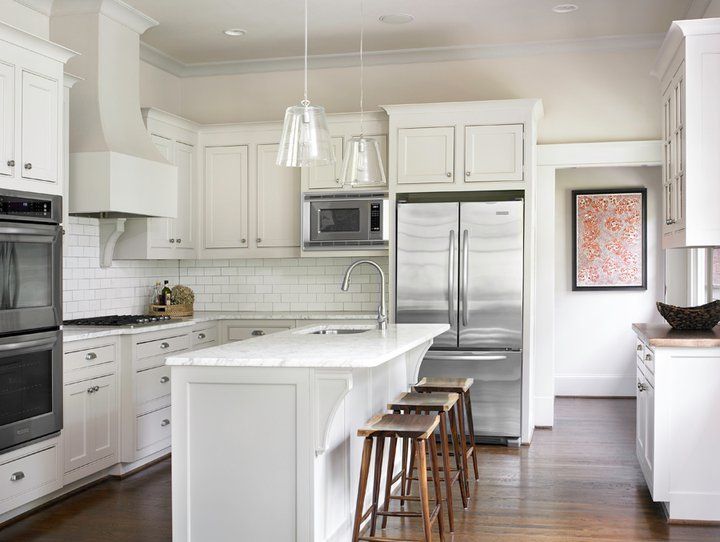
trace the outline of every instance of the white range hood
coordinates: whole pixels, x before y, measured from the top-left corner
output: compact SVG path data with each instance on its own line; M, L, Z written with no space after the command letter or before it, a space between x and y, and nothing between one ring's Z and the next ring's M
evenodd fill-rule
M51 40L82 53L67 65L67 71L84 79L72 88L70 106L70 191L69 212L73 215L107 218L155 217L177 217L177 168L166 161L153 144L141 118L139 98L139 36L158 23L120 0L54 0L51 22Z

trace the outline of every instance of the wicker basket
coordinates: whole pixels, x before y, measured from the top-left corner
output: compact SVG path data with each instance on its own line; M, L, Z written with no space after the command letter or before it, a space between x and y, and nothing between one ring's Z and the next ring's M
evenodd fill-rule
M150 306L150 314L152 315L176 317L185 317L193 315L193 304L164 305L152 304Z
M710 330L716 326L720 320L720 301L715 301L708 304L696 307L679 307L657 302L658 311L673 328L681 330Z

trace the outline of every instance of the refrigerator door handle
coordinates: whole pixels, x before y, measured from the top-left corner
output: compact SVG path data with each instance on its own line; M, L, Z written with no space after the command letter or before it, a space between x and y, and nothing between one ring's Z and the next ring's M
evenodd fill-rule
M455 284L455 231L451 230L449 234L449 246L448 279L448 318L451 329L453 329L456 321L455 314L455 300L454 300Z
M450 354L435 355L431 352L426 355L426 359L440 360L445 361L500 361L508 359L507 355L496 354L486 355Z
M468 304L468 284L469 262L469 233L467 229L463 230L462 243L462 268L461 289L462 311L462 322L463 326L468 326L468 315L469 311Z

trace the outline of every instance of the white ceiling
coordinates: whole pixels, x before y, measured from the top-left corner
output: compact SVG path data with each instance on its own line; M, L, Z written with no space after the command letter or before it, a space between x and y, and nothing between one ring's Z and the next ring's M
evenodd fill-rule
M522 43L593 38L605 36L663 34L672 20L684 18L693 5L702 4L702 0L570 0L581 8L570 14L555 14L551 7L569 0L365 0L366 28L366 50L373 51ZM129 4L159 21L160 25L149 30L142 38L144 42L184 64L241 61L300 56L303 44L303 0L124 0ZM359 0L310 0L310 55L352 53L358 49L359 19ZM378 16L390 13L409 13L415 16L413 24L389 25L378 22ZM221 33L226 28L244 28L248 34L240 38L230 38Z

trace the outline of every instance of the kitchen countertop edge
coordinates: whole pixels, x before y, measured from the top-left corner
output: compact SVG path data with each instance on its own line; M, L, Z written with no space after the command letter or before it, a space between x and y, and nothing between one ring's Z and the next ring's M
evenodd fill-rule
M655 347L700 348L720 348L720 326L716 326L713 330L703 331L681 330L676 330L666 324L650 323L634 323L631 327L641 340L650 346Z

